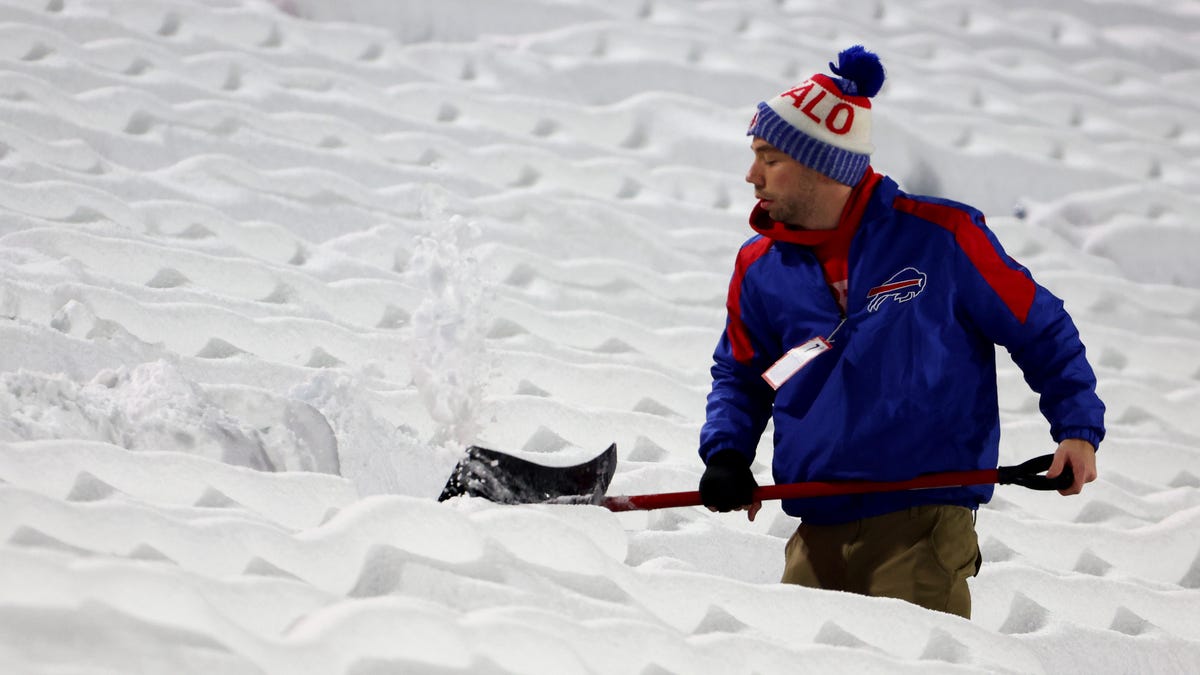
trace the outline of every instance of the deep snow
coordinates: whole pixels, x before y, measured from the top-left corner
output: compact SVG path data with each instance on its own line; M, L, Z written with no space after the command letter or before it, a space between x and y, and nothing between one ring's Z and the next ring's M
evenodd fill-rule
M1200 226L1200 11L1194 3L1121 0L999 4L964 0L873 3L524 0L387 2L383 0L1 0L0 5L0 601L0 671L15 673L403 673L1198 672L1200 665ZM561 462L585 458L616 441L621 458L610 494L693 490L702 468L694 453L733 254L749 234L746 124L756 102L815 72L846 46L861 42L882 55L890 77L875 104L875 166L910 191L944 195L980 206L1008 250L1068 303L1087 344L1110 415L1098 480L1073 499L1004 487L978 517L986 566L975 580L972 622L891 601L777 585L784 541L796 524L770 504L755 522L693 508L617 515L588 506L497 506L476 500L434 501L465 444L476 442ZM1047 427L1017 369L1001 357L1002 463L1051 451ZM768 443L753 468L768 483Z

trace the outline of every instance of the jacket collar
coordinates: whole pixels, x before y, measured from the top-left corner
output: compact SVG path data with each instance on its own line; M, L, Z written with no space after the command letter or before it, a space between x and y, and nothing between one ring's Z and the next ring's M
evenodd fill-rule
M852 236L861 221L876 187L884 177L868 167L863 176L852 191L840 216L837 228L830 230L804 230L773 220L762 206L757 203L750 214L749 224L757 233L775 241L797 244L810 247L821 246L840 236Z

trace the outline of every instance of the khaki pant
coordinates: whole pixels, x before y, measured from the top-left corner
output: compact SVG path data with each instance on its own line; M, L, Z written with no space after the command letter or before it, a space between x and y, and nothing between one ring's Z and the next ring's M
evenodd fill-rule
M981 561L972 510L961 506L929 505L836 525L817 525L801 524L786 546L783 582L810 587L903 599L926 608L970 618L971 602L967 579L978 573Z

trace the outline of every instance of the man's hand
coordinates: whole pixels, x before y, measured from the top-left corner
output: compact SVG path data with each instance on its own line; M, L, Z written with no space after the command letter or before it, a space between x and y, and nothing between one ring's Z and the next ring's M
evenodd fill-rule
M761 507L761 501L754 500L753 494L757 484L749 467L749 460L742 454L732 449L720 450L709 458L706 469L700 480L699 489L702 502L712 512L747 511L748 519L752 522Z
M1064 496L1078 494L1082 491L1084 484L1094 481L1097 477L1096 456L1096 449L1090 442L1079 439L1064 439L1059 445L1056 451L1051 465L1045 474L1047 478L1053 479L1060 475L1066 466L1070 466L1074 474L1075 482L1069 487L1058 491Z

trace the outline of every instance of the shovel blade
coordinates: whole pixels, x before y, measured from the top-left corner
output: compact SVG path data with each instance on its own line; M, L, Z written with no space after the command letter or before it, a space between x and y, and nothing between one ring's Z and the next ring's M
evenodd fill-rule
M614 443L598 456L586 462L571 466L547 466L494 450L472 446L454 468L438 501L442 501L459 496L479 497L498 503L513 504L559 502L600 504L616 468L616 447Z

